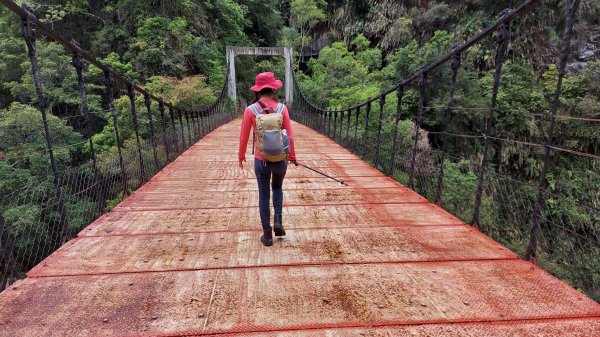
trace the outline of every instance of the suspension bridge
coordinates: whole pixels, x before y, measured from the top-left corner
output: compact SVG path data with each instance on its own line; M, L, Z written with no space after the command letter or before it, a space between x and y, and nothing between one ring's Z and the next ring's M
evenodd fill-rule
M45 182L51 192L22 191L2 198L0 205L19 205L35 199L44 206L39 221L48 225L48 238L26 257L34 263L25 278L12 282L19 275L17 259L22 259L10 230L14 224L0 215L4 282L11 283L0 295L0 336L199 336L203 335L314 336L600 336L600 304L538 266L540 236L552 222L544 206L548 193L542 177L527 223L527 237L518 255L486 235L481 200L490 194L487 177L496 173L487 164L494 136L492 123L509 33L509 24L538 3L531 0L504 14L495 23L444 57L362 104L332 111L313 106L290 77L291 90L286 91L293 123L298 161L345 182L344 186L304 167L290 165L284 184L284 222L288 236L275 239L272 247L262 247L257 202L258 190L252 169L236 167L240 120L227 93L235 89L229 78L215 104L202 110L183 110L146 90L85 53L79 46L41 24L31 12L7 0L0 1L23 19L23 36L28 49L41 118L48 125L43 88L37 67L36 34L42 34L64 46L73 56L84 117L88 117L84 62L103 70L107 107L114 117L116 148L109 158L95 156L91 134L87 134L91 151L87 171L62 172L55 164L51 128L44 128L52 172ZM443 77L449 81L448 105L443 110L450 119L461 53L496 33L496 73L486 135L482 137L481 162L476 166L477 186L465 201L473 215L468 225L444 209L445 166L435 169L432 180L422 176L421 121L426 102L426 84ZM413 85L419 94L419 107L409 145L401 142L399 132L404 92ZM127 95L134 129L133 145L123 146L114 95ZM567 152L551 143L561 87L559 79L549 122L549 142L531 145L545 149L544 176L548 167L550 153L595 158L594 154ZM568 1L559 74L563 75L578 1ZM92 200L95 206L78 216L91 220L73 233L72 197ZM592 228L590 233L575 233L587 246L599 238ZM451 76L435 75L443 66L450 69ZM148 126L137 123L142 113ZM43 218L52 209L53 218Z

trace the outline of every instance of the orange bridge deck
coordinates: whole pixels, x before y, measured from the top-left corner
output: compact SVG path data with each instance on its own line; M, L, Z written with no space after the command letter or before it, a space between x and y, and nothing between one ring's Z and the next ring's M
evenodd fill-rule
M258 240L260 233L256 185L250 155L244 171L236 167L239 119L205 137L109 213L104 215L28 273L28 277L0 294L0 336L195 336L215 334L265 336L600 336L600 305L530 263L518 259L515 254L418 195L384 175L332 141L299 124L294 124L299 160L348 182L346 187L301 167L290 166L284 183L285 203L283 217L288 236L275 239L273 247L263 247Z

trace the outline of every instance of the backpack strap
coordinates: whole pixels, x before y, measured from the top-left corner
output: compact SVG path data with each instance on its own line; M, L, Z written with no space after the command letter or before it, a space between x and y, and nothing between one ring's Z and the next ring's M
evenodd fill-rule
M277 106L276 105L275 113L279 113L281 114L285 106L284 104L280 102L280 104L279 102Z
M258 101L250 106L251 109L255 115L256 116L257 116L265 111L272 111L276 113L281 113L283 110L284 104L279 102L275 110L267 106L262 102L259 99Z
M257 116L261 114L262 113L262 109L259 105L258 102L254 104L249 105L251 106L250 107L255 116Z

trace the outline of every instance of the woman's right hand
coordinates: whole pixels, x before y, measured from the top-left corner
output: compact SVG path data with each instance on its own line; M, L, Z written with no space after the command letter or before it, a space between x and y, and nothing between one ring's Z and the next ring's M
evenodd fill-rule
M246 160L245 158L243 159L239 159L239 166L242 170L243 168L243 162L247 161Z

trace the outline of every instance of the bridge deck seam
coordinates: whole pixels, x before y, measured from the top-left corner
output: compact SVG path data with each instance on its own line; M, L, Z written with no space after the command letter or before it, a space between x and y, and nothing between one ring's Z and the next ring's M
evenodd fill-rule
M343 323L323 325L324 326L309 325L295 326L287 328L261 329L252 330L248 329L234 331L212 332L194 332L178 334L162 334L157 336L162 337L188 337L205 335L218 336L234 336L242 334L253 334L273 332L288 332L312 330L342 329L353 328L378 328L410 326L439 325L452 325L456 324L461 325L486 324L507 323L522 323L527 322L534 323L538 322L542 323L544 322L567 321L576 319L591 320L600 319L600 316L594 315L556 315L552 317L526 318L512 319L487 319L482 318L464 319L433 320L411 321L403 320L360 323Z
M131 205L126 205L120 206L110 211L112 212L137 212L160 211L185 211L213 209L239 209L256 208L256 205L246 206L235 206L213 207L193 207L185 208L181 207L175 208L155 208ZM301 206L310 207L333 206L363 205L397 205L404 204L408 205L413 204L431 204L427 201L424 200L420 201L394 202L366 202L344 203L328 204L324 203L316 204L287 204L282 207L296 207Z
M139 190L131 194L133 195L146 194L159 194L180 195L191 194L190 192L186 192L178 193L163 191L139 191ZM403 186L396 187L357 187L337 188L343 190L374 190L393 189L403 188ZM207 192L222 192L226 193L233 192L237 193L242 192L258 192L258 189L236 190L202 190L200 189L195 191L197 191L202 193ZM286 188L285 191L322 191L335 190L336 188Z
M153 181L180 181L201 182L207 180L230 181L240 180L257 179L252 177L243 177L221 178L214 178L210 177L204 178L184 178L176 179L165 177L157 177L153 177L158 179ZM379 177L383 178L387 176L380 174L378 175L353 175L351 176L347 175L343 175L335 176L335 178L343 179L362 178L372 178ZM308 179L321 178L313 176L288 176L288 178Z
M113 234L109 233L105 234L83 235L80 234L75 238L80 239L84 238L121 237L160 236L161 235L173 236L187 234L225 233L231 233L254 232L258 233L262 232L262 228L249 228L247 229L224 229L205 231L185 231L138 233L120 234ZM419 225L413 224L399 224L381 225L375 228L419 228L426 227L424 228L439 227L463 227L474 228L471 226L458 222L456 223ZM354 229L363 229L372 228L374 227L360 226L342 226L340 227L293 227L293 230L322 230L329 229L333 230Z
M501 257L495 258L467 259L427 260L402 260L392 261L388 260L372 261L354 261L326 262L277 264L237 266L210 267L202 268L176 268L165 270L145 270L118 272L83 273L77 274L45 275L28 275L29 278L42 279L58 278L62 277L67 278L75 278L95 276L114 275L149 274L181 272L204 271L237 270L267 269L268 268L293 268L316 267L331 268L337 266L351 265L356 266L364 265L419 264L466 262L476 262L519 261L523 261L516 257Z

